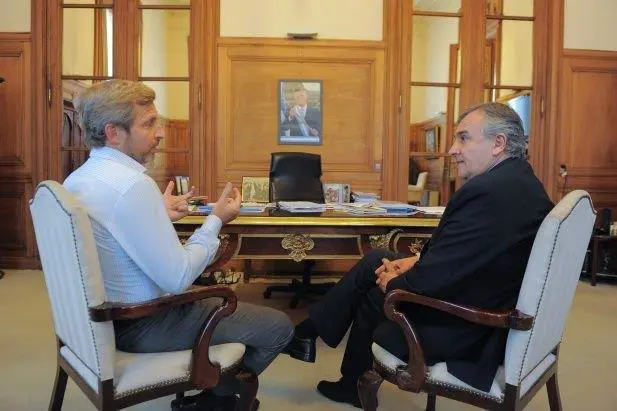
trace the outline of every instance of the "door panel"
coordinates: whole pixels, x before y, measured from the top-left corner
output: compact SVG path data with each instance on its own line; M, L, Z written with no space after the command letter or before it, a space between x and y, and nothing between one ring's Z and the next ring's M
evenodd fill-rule
M558 167L563 164L568 168L565 178L559 176L559 170L553 170L559 198L572 190L579 188L589 191L597 209L608 207L613 209L613 213L617 213L617 139L615 135L614 120L617 116L617 57L615 53L603 52L572 52L563 59L562 68L562 85L559 96L560 108L557 138Z

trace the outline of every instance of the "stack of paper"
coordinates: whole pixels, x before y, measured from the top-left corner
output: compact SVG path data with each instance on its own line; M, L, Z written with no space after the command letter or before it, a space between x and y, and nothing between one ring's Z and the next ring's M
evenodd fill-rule
M280 201L278 204L281 209L291 212L305 213L306 212L324 212L326 209L326 205L324 204L317 203L305 201Z
M335 210L340 211L351 214L360 215L383 215L387 214L387 210L376 205L372 203L356 203L344 203L335 205Z
M264 203L244 202L242 203L241 204L240 213L260 213L264 212L268 204Z
M406 203L393 201L376 201L374 204L377 206L386 210L388 215L409 215L413 214L417 212L417 207Z
M240 213L259 213L264 212L268 204L266 203L261 203L245 202L241 204ZM211 214L214 204L215 203L209 203L205 205L198 205L190 211L196 211L202 213Z
M417 207L417 211L425 213L428 214L437 215L441 215L445 212L445 207L439 206L434 206L430 207Z
M354 202L359 203L371 203L376 201L380 198L379 197L378 195L373 193L359 192L353 192L352 195Z

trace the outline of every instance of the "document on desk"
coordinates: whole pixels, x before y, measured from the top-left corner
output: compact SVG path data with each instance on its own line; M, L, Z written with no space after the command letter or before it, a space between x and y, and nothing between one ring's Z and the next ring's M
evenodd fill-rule
M439 216L443 215L444 211L445 211L445 207L441 206L432 206L430 207L417 207L417 210L426 214L439 215Z
M260 213L264 212L269 205L269 203L258 203L246 202L241 204L240 213ZM215 203L209 203L205 205L191 206L195 208L189 208L190 211L196 211L202 213L211 214L214 204Z
M374 203L377 206L386 210L388 215L410 215L414 214L418 211L416 206L401 202L395 201L389 201L381 200Z
M261 213L265 211L265 210L269 203L242 202L244 203L241 203L240 213Z
M278 202L280 209L292 212L304 213L309 212L324 212L326 209L326 205L318 203L305 201L282 201Z
M348 203L334 204L334 210L356 215L387 215L387 209L375 205L371 203L355 203Z

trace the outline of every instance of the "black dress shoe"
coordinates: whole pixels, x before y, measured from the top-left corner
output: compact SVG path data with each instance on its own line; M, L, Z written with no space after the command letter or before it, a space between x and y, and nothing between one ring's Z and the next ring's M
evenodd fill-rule
M296 359L307 362L314 363L316 359L316 338L302 338L294 336L294 337L285 348L283 351L283 353L287 354Z
M179 400L175 399L171 401L171 407L172 411L233 411L236 409L238 401L238 397L232 394L230 395L217 396L210 390L205 390L195 395L185 396ZM253 406L253 410L255 410L255 404L259 405L256 399Z
M357 408L362 408L361 402L359 396L357 384L352 382L348 383L342 379L340 381L332 382L323 380L318 383L317 387L317 391L330 400L337 402L350 404Z

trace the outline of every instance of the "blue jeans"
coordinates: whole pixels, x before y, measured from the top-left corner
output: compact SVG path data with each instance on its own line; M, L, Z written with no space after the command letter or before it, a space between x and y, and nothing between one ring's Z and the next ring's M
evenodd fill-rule
M196 342L201 328L211 312L221 304L221 298L209 298L195 303L172 308L157 315L134 320L118 321L114 323L117 350L139 353L179 351L192 349ZM259 375L276 357L286 346L293 336L294 327L286 313L268 307L239 302L236 311L229 316L222 319L215 329L211 341L212 345L235 342L247 345L243 361L246 366ZM239 391L240 385L217 388L217 394Z

